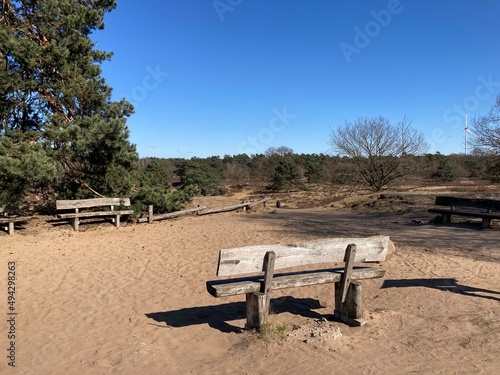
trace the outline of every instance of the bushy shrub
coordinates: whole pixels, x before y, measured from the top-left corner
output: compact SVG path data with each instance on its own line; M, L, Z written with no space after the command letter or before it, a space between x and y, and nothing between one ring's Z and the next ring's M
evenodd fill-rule
M212 157L205 159L194 158L190 160L183 160L176 164L176 172L180 179L181 185L184 188L191 186L195 186L202 195L223 195L228 191L219 185L222 179L223 173L223 167L219 158Z
M433 179L437 179L445 181L453 181L457 178L457 174L455 170L450 166L446 158L442 157L439 161L438 167L436 171L433 173L432 177Z
M300 175L298 171L296 166L290 162L286 161L280 161L275 170L273 181L273 184L271 185L271 189L276 190L281 190L302 189L303 185L300 179Z
M155 213L166 213L180 210L191 201L198 191L192 186L181 189L180 190L168 189L152 186L154 187L142 187L132 198L133 209L137 212L143 212L148 210L148 205L153 205Z
M170 179L170 175L162 162L158 159L152 158L145 167L140 170L138 177L140 183L137 193L133 195L132 200L133 209L137 212L147 211L149 205L153 205L155 213L163 213L177 211L181 209L192 200L193 197L199 192L197 188L192 185L176 190L171 188Z

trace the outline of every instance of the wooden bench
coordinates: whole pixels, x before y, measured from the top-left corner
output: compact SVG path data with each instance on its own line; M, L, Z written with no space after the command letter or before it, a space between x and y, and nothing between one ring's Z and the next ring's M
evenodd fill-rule
M56 200L56 208L58 211L62 210L67 211L71 210L73 212L67 213L57 213L56 216L61 219L70 219L72 226L75 231L78 231L79 227L80 219L85 218L104 217L108 216L113 217L113 220L116 227L120 227L120 217L123 215L128 215L133 214L134 210L115 210L115 207L130 207L130 198L95 198L93 199L71 200ZM91 211L80 212L80 209L87 209Z
M33 210L33 206L24 206L8 204L0 207L0 225L6 229L9 236L14 234L14 223L26 222L32 218L31 213L29 217L25 214Z
M429 208L427 212L442 214L442 223L451 223L451 216L455 215L480 218L482 219L482 227L483 229L491 227L493 219L500 219L500 200L484 199L472 199L444 196L436 196L435 205L440 206L448 206L448 208Z
M362 326L365 322L362 318L361 284L357 280L383 277L386 271L380 267L354 267L354 262L382 262L394 251L394 247L388 236L377 236L364 238L335 238L290 245L264 245L220 250L219 256L217 276L238 276L238 278L220 279L205 282L208 291L214 298L246 294L246 327L259 329L267 320L267 316L270 310L270 295L273 290L330 283L334 283L335 305L334 318L354 326ZM295 271L277 274L273 271L291 267L301 267L302 271ZM346 262L343 268L332 268L333 263ZM310 265L321 265L321 269L311 269Z

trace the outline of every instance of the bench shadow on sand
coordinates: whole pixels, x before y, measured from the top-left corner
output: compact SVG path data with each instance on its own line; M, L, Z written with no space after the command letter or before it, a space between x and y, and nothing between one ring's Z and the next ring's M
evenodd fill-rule
M170 311L149 313L144 314L149 318L159 323L165 323L158 326L161 327L172 327L177 328L201 324L207 324L211 327L225 333L238 332L242 331L244 327L229 324L228 321L245 319L246 315L245 302L233 302L223 304L186 308ZM318 300L309 298L296 298L289 296L279 297L271 300L271 306L272 314L278 314L286 312L297 315L309 318L321 318L324 316L312 310L323 308Z
M500 302L500 292L487 289L477 288L459 284L455 278L430 278L428 279L410 279L390 280L386 280L383 282L382 289L389 288L423 287L435 289L442 291L447 291L473 297L485 298Z
M268 222L274 225L273 230L277 231L276 226L281 227L281 231L288 234L321 237L363 237L375 235L389 235L396 245L407 245L422 249L443 251L444 248L453 249L462 254L478 259L496 262L500 261L500 252L491 250L498 249L498 239L500 223L496 223L493 228L482 230L479 223L456 223L445 225L426 222L418 224L411 221L411 217L424 217L425 213L400 215L395 213L372 214L337 212L332 210L280 209L274 214L258 214L244 216L248 220L253 221Z

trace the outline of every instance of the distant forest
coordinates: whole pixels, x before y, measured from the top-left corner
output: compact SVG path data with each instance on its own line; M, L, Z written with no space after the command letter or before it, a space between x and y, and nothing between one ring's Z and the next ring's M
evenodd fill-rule
M170 176L170 182L177 188L184 188L188 186L196 186L200 195L214 195L223 194L228 186L238 187L247 184L264 184L271 191L306 189L308 184L319 184L364 185L371 190L379 190L376 185L370 185L370 179L365 177L353 158L320 154L296 154L286 146L279 148L271 148L264 154L250 155L242 154L233 156L227 155L223 157L215 156L204 158L194 157L190 159L174 158L142 158L139 162L139 169L143 171L148 169L160 169ZM408 183L420 184L426 181L453 181L460 178L489 180L493 182L500 182L500 170L496 158L492 155L482 154L476 151L471 155L458 154L444 155L439 153L399 158L401 162L387 186ZM380 168L383 169L383 164L390 157L381 160ZM374 175L380 172L375 170Z

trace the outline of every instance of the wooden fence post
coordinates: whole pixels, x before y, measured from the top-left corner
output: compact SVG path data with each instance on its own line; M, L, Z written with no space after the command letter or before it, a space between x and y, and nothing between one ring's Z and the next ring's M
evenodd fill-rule
M153 205L148 205L148 223L151 224L153 223Z

